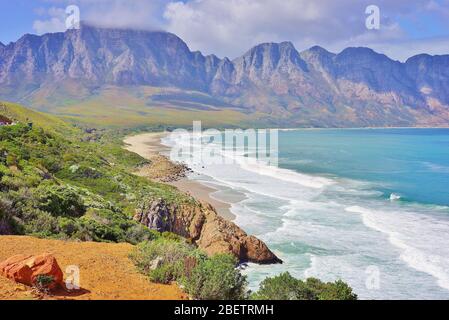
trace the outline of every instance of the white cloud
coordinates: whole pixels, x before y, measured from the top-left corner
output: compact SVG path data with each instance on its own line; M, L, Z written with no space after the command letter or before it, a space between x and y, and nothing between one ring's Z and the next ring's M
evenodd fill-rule
M48 0L46 1L64 8L69 5L77 5L80 9L80 17L82 21L86 21L99 26L108 27L148 29L163 29L163 23L162 14L167 3L171 2L168 0L82 0Z
M415 55L424 53L432 55L440 55L449 54L449 37L440 37L436 38L420 39L409 40L395 41L395 42L367 44L366 46L368 46L378 52L383 53L392 58L402 61L404 61L411 57Z
M403 40L407 36L396 21L398 17L420 14L424 10L433 10L435 15L441 3L434 0L420 0L416 1L402 0L391 1L383 0L374 1L370 0L322 0L318 1L300 0L196 0L185 3L181 2L174 2L167 5L164 16L167 21L167 29L183 38L194 49L223 56L236 57L251 47L261 42L276 42L288 40L293 42L300 51L314 45L319 45L338 52L347 46L369 46L373 44L394 44L399 40ZM381 9L381 30L367 30L365 26L365 8L371 4L376 4Z
M33 22L33 28L37 34L51 33L56 32L60 32L65 31L65 10L60 8L52 7L44 11L41 7L38 11L38 14L48 16L48 19L38 19Z
M176 34L186 41L192 50L200 50L205 54L214 53L220 56L237 57L253 46L263 42L293 41L298 50L303 50L317 44L336 52L348 46L369 46L391 55L397 59L403 59L413 53L421 51L443 53L444 46L449 44L446 38L418 40L410 40L406 30L401 29L399 19L413 19L425 12L446 23L449 16L449 0L375 0L314 0L182 0L46 0L56 7L65 8L66 5L75 4L81 8L81 19L100 26L166 30ZM34 28L38 33L60 31L65 28L61 15L63 8L58 11L45 13L47 18L35 21ZM365 8L372 4L379 6L381 13L381 30L367 30L365 26ZM400 47L401 43L407 45L407 51ZM433 46L426 50L425 45Z

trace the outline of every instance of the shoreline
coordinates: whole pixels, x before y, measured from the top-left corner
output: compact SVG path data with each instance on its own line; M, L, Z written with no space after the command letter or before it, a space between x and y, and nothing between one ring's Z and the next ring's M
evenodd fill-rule
M219 190L203 184L188 177L188 173L192 171L184 165L172 162L168 157L163 154L170 151L170 148L161 144L161 139L169 133L163 132L156 132L154 133L145 133L127 137L123 140L126 145L124 149L137 154L153 163L143 167L136 173L140 176L143 176L159 182L168 184L175 187L182 192L186 193L198 200L208 203L213 206L219 215L225 219L233 222L237 218L231 211L231 204L216 199L210 195Z

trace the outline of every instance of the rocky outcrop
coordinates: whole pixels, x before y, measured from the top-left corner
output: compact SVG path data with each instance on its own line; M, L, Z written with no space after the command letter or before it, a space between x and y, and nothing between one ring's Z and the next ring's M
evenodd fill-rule
M63 273L56 260L51 254L44 254L36 256L20 254L12 257L1 263L0 264L0 275L4 276L16 282L31 286L36 285L40 276L49 276L53 278L53 282L45 286L49 289L53 289L63 284Z
M138 175L149 178L154 181L166 183L177 181L186 177L186 174L192 171L188 166L182 163L178 163L170 161L168 157L160 154L155 154L148 159L149 163L142 166L137 173Z
M154 230L162 232L167 231L171 232L192 240L197 246L210 255L218 253L229 253L237 257L240 262L252 262L261 264L282 263L282 261L260 240L253 236L248 235L235 224L226 220L218 215L214 208L210 205L202 202L196 203L186 203L175 205L167 204L164 200L160 199L155 201L150 201L142 205L137 211L134 219Z

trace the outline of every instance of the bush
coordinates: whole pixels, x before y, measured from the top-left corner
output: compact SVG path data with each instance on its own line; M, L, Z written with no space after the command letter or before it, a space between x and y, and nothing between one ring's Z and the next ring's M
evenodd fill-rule
M106 209L94 209L92 208L87 211L86 215L78 219L77 218L76 232L69 232L72 225L65 220L60 221L61 231L74 238L86 241L93 241L128 242L134 244L155 239L157 236L155 232L140 224L135 221L131 220L122 213L113 211Z
M72 236L78 231L78 226L75 220L73 219L68 218L64 217L60 217L58 220L58 229L59 233L62 233L70 238Z
M142 272L150 277L152 281L165 284L173 281L183 279L185 272L184 262L187 257L196 257L201 260L204 256L200 253L192 246L180 241L161 237L153 241L139 244L130 257L136 265Z
M164 264L159 267L155 269L150 271L149 275L152 281L158 283L164 284L168 284L175 280L176 268L174 265Z
M135 223L135 225L128 228L125 232L125 241L135 245L142 242L147 241L151 241L156 239L159 237L159 233L157 231L151 230L141 224Z
M250 297L255 300L357 300L357 295L353 293L351 288L347 284L340 280L333 283L330 282L326 283L314 278L310 278L305 281L300 280L293 277L287 272L271 278L266 278L260 285L259 291L255 293Z
M11 202L5 199L0 199L0 235L8 235L10 234L17 233L17 227L14 222L13 217L15 213L15 211L13 207Z
M252 299L259 300L311 300L306 298L309 294L303 290L304 299L300 299L299 294L301 290L301 281L294 278L288 273L283 273L278 276L271 278L267 278L261 282L260 287L258 292L252 295Z
M242 276L236 266L238 261L232 256L223 254L214 256L210 258L193 246L188 244L177 237L173 237L166 233L155 240L139 244L130 257L142 273L148 275L152 281L165 284L173 281L177 281L184 286L185 290L193 299L208 300L226 300L243 299L247 297L246 285L247 285L246 277Z
M246 288L247 284L246 277L241 275L238 269L236 269L237 261L235 257L225 254L219 254L210 258L199 261L199 264L194 268L190 277L185 277L183 280L186 292L191 295L194 299L203 300L236 300L245 299L247 294Z
M55 216L62 216L81 217L85 212L84 202L75 189L64 185L43 184L36 189L35 194L37 205L40 209L48 212Z
M26 234L30 234L41 237L48 237L52 236L57 233L58 223L57 219L50 214L46 212L38 210L33 210L35 211L31 212L27 218L28 220L24 225L24 229Z
M47 294L49 291L50 286L54 283L54 279L53 276L49 275L38 275L36 278L34 285L34 286L38 291L42 293Z

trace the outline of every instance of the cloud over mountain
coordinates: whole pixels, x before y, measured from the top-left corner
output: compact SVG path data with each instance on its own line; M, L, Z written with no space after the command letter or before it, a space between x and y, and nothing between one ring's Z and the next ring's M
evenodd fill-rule
M449 0L420 0L416 1L400 0L395 1L379 0L374 3L380 8L381 18L381 30L368 30L365 26L365 8L373 2L369 0L323 0L319 1L297 0L186 0L182 1L164 0L48 0L52 7L48 10L47 19L41 18L35 22L35 30L41 34L47 31L60 31L63 20L55 16L55 12L66 5L75 4L81 6L81 19L98 26L170 31L182 37L192 49L225 57L234 58L247 48L262 42L271 42L292 41L298 49L305 49L314 45L324 46L334 51L339 51L349 46L369 46L404 62L409 56L423 52L423 47L430 54L443 54L445 45L449 46L449 34L435 30L448 30ZM408 50L402 50L396 43L407 43Z

